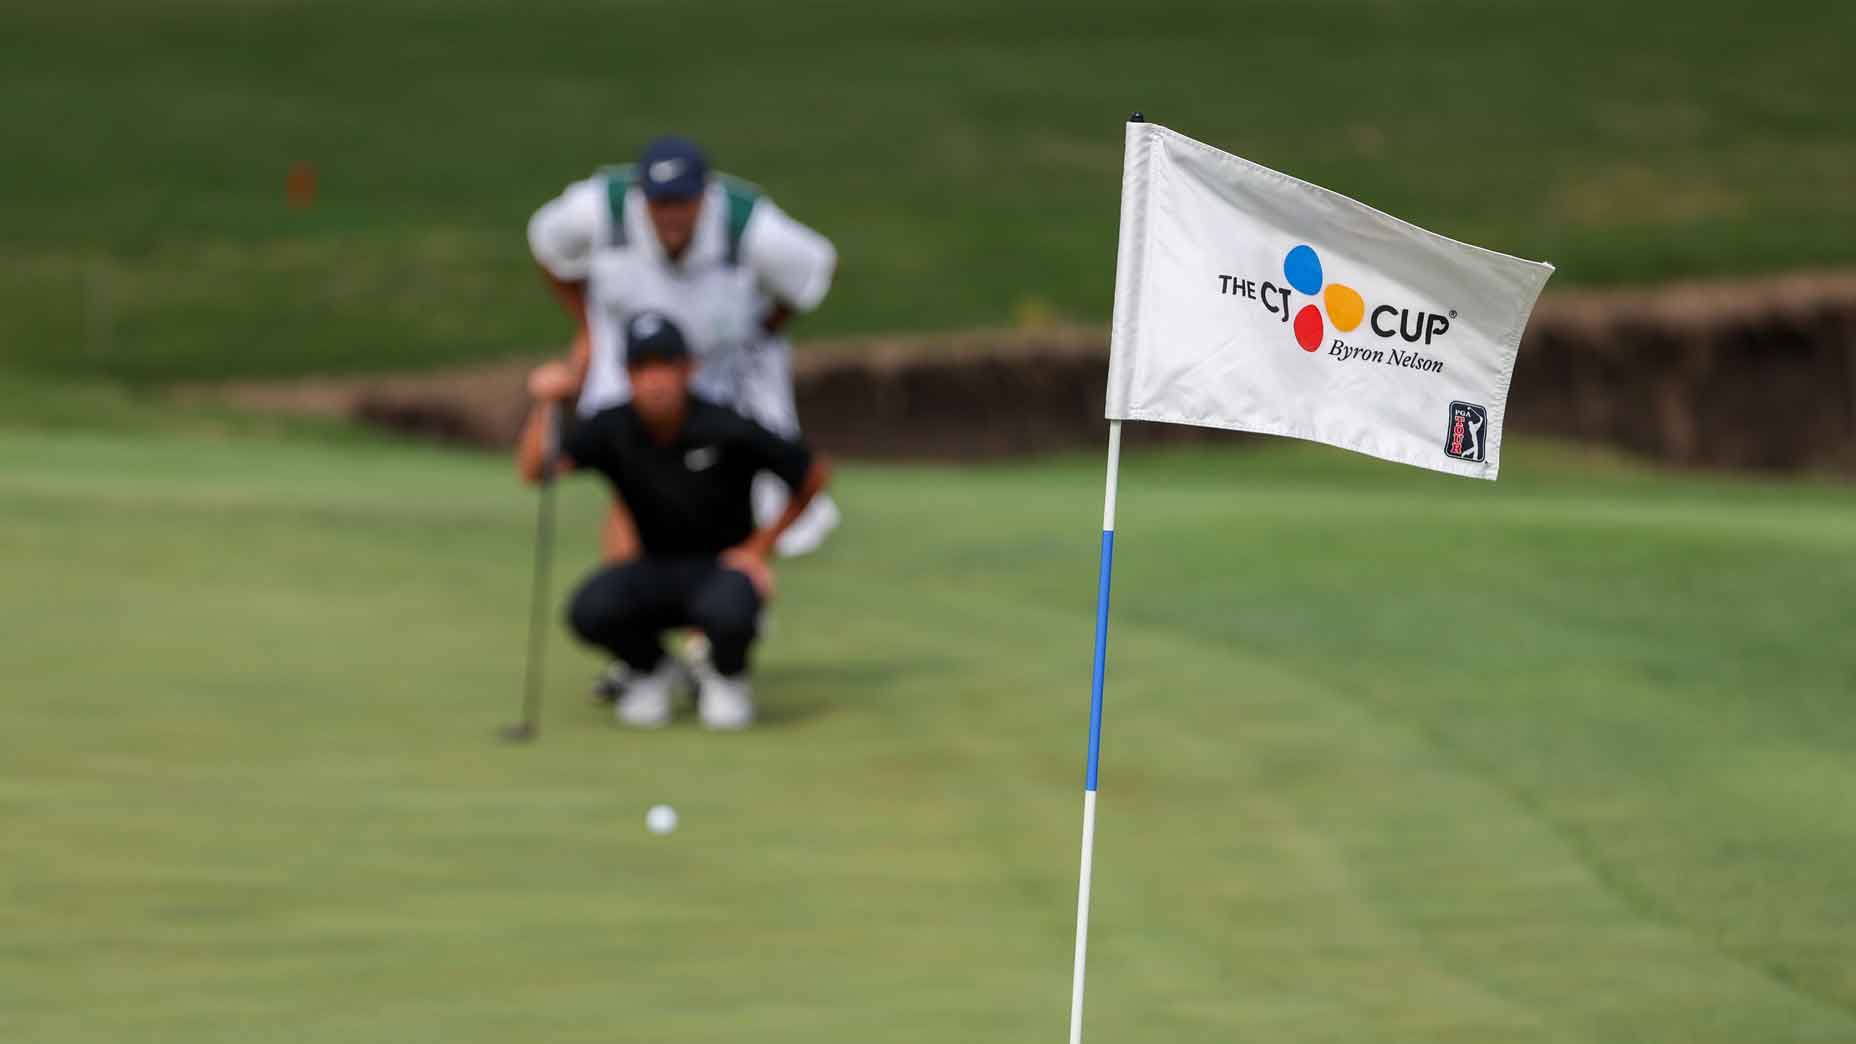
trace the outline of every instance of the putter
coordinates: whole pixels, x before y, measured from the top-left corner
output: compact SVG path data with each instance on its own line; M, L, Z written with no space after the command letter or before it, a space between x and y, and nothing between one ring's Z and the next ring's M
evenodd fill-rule
M555 474L559 451L558 404L547 405L531 591L531 611L521 719L500 729L498 734L507 743L525 743L534 740L539 734L547 624L554 524Z

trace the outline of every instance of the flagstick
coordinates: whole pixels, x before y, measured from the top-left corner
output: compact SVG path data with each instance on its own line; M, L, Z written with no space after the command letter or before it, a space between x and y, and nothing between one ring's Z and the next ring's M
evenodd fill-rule
M1091 708L1084 799L1074 967L1069 1044L1081 1044L1089 911L1092 879L1094 834L1106 655L1122 421L1109 421L1109 437L1093 663Z

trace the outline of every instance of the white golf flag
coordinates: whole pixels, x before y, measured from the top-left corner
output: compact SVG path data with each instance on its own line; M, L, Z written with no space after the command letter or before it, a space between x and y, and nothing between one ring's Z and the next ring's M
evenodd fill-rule
M1120 233L1106 416L1110 419L1169 422L1302 438L1425 468L1489 480L1497 477L1506 401L1519 342L1535 300L1554 269L1439 236L1325 189L1254 164L1152 123L1130 122L1126 130Z

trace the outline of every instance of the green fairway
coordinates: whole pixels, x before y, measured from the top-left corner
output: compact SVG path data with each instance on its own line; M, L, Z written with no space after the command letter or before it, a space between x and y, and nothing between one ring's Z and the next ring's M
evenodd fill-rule
M516 708L533 503L499 461L407 447L179 436L0 432L0 707L0 837L0 1040L25 1042L1014 1041L1057 1039L1066 1005L1101 464L1092 457L1038 467L848 470L838 491L849 521L825 556L789 567L759 676L767 727L741 736L619 733L581 694L598 661L557 637L543 742L517 750L490 741ZM1102 1041L1759 1042L1856 1040L1856 647L1856 492L1659 478L1519 445L1498 488L1291 446L1244 454L1203 450L1131 457L1125 471L1103 782L1089 1039ZM589 559L600 496L582 479L564 501L563 588ZM660 800L683 814L675 837L647 836L642 815Z
M564 321L540 289L522 238L527 214L568 180L630 155L648 135L678 127L708 140L721 166L750 177L841 245L842 283L805 334L967 327L1055 313L1099 321L1110 309L1122 121L1131 110L1456 237L1560 265L1557 286L1856 262L1856 84L1847 55L1856 6L1823 0L1745 5L1674 0L1465 3L1305 0L1289 3L980 3L927 0L770 6L745 0L548 3L258 0L152 4L135 0L25 0L0 12L0 152L0 364L140 380L407 368L532 350L564 340ZM300 212L284 205L285 172L299 160L319 167L321 202Z

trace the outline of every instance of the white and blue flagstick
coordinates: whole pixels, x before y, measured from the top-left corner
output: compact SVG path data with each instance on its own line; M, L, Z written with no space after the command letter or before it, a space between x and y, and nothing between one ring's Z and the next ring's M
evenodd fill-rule
M1069 1040L1071 1044L1081 1042L1096 805L1098 785L1104 686L1122 421L1109 421L1109 442L1100 555L1088 747L1085 782L1072 1000Z
M1098 787L1104 688L1122 429L1122 420L1110 419L1109 430L1092 675L1091 705L1086 768L1069 1043L1081 1043L1092 875L1096 800ZM1145 122L1143 114L1137 111L1128 118L1130 123ZM1124 225L1123 238L1128 235Z

